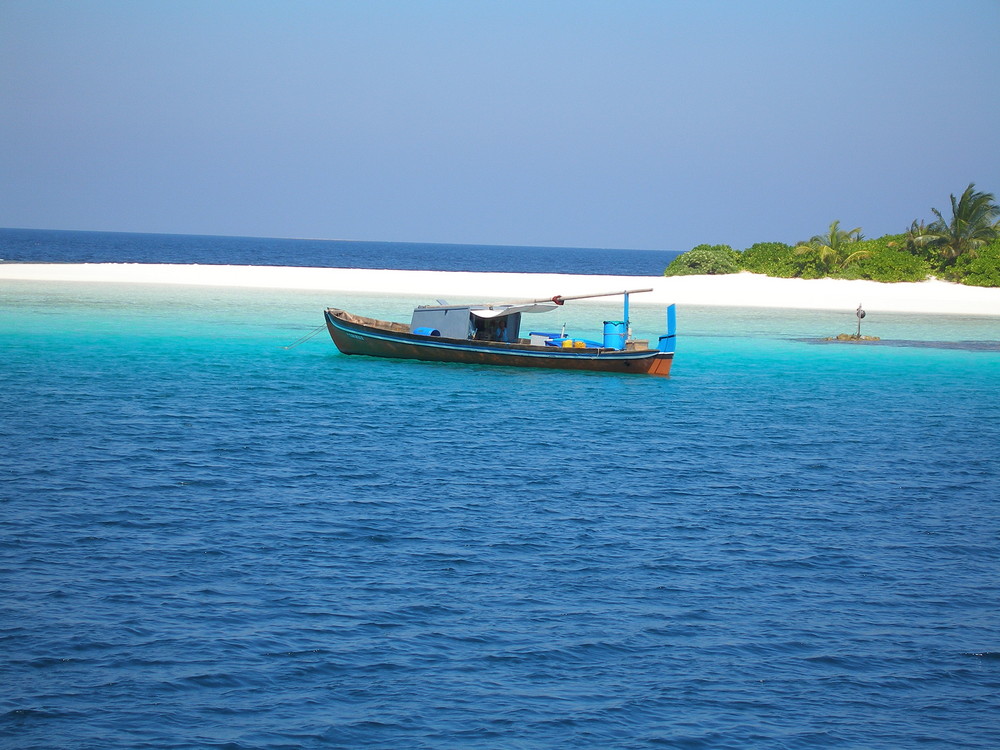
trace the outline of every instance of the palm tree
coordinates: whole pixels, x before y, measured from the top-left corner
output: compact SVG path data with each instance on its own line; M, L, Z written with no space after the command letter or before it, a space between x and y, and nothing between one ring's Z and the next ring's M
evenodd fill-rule
M927 234L927 226L923 220L914 220L905 235L906 248L912 252L921 246L921 238Z
M957 202L953 193L950 197L952 208L952 219L948 222L936 208L932 210L937 219L926 227L922 235L916 238L917 244L928 245L939 248L946 261L952 261L964 253L976 258L977 249L1000 237L1000 206L996 205L994 194L975 191L974 183L970 183Z
M932 253L927 241L926 237L928 230L926 223L922 220L914 220L909 228L902 234L900 242L890 241L887 245L888 247L903 250L911 254L926 259L930 262Z
M817 235L813 237L806 243L802 243L793 249L797 255L813 254L821 271L828 273L835 268L843 268L853 262L869 255L869 251L858 251L850 254L850 245L864 238L860 227L849 230L839 229L840 222L837 220L832 222L826 235Z

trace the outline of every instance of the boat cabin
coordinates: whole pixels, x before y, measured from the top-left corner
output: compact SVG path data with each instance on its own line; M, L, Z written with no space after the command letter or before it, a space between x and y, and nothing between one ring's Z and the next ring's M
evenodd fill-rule
M554 303L533 303L518 305L422 305L413 310L410 328L412 333L456 339L514 343L519 342L521 314L525 312L543 312L557 308Z

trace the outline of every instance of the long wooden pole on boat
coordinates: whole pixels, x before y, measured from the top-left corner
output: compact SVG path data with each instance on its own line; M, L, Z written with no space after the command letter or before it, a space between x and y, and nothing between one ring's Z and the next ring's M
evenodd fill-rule
M543 299L535 300L531 302L542 302L551 301L558 305L562 305L566 301L590 298L609 296L627 295L636 293L653 292L652 288L640 289L618 291L605 293L586 294L570 296L557 295L547 300Z
M643 289L625 290L619 292L615 292L592 294L569 296L557 295L547 301L551 301L558 305L563 305L564 301L599 297L624 295L624 300L623 321L625 325L625 336L626 342L632 338L629 305L629 294L651 292L652 288ZM535 300L535 302L543 302L548 300Z
M532 304L550 302L560 305L567 301L589 298L593 298L609 296L627 295L637 293L652 292L654 288L627 290L603 293L599 293L576 295L570 296L558 295L548 298L532 299L506 303L488 303L492 307L496 307L506 305Z
M603 293L599 293L568 296L556 295L549 299L539 299L527 301L529 304L549 302L552 302L559 306L563 305L565 301L608 296L615 296L624 295L624 301L623 320L625 327L625 340L629 341L632 337L629 306L629 295L637 293L652 292L653 288L646 288Z

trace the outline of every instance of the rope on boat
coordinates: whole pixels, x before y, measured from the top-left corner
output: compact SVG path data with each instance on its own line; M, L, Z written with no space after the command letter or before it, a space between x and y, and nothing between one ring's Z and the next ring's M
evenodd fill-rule
M324 323L309 333L301 337L291 344L283 347L284 351L290 349L310 339L326 328L326 324Z

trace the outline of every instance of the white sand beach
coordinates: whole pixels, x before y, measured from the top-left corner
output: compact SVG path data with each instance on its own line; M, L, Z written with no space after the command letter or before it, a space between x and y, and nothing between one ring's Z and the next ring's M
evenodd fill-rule
M860 302L867 311L990 316L1000 316L1000 289L972 287L935 280L917 283L887 284L869 281L780 279L750 273L716 276L659 277L421 271L208 265L134 264L40 264L0 263L0 280L23 280L61 282L106 282L355 292L420 296L430 300L464 298L505 301L653 288L654 292L634 296L634 304L665 304L757 308L854 310Z

